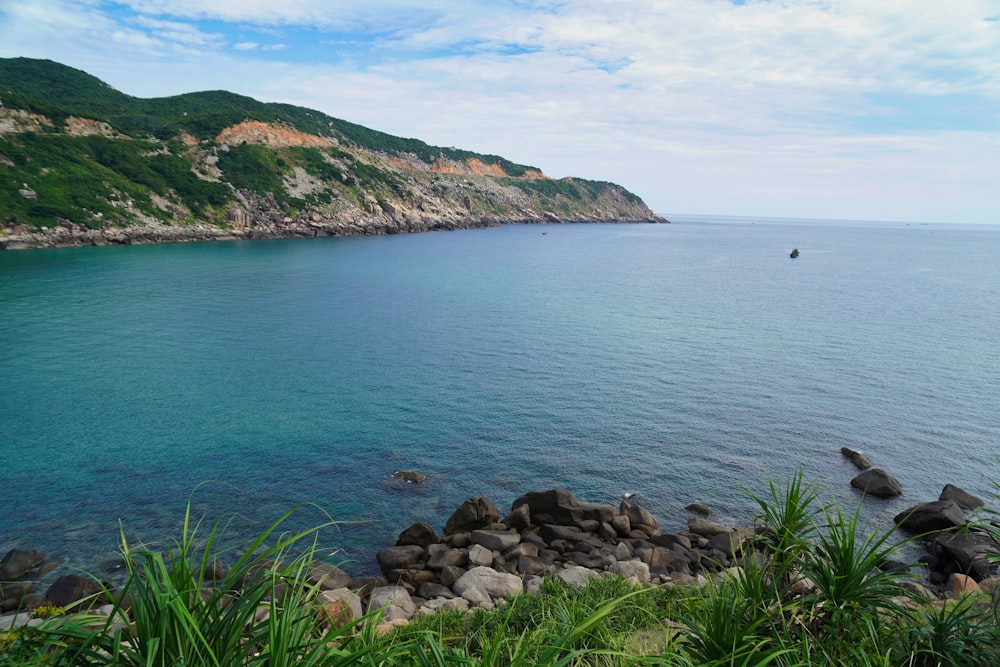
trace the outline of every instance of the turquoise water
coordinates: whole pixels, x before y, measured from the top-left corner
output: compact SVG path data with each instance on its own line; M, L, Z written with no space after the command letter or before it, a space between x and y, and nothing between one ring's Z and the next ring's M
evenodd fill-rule
M753 511L739 487L763 491L769 475L782 480L800 465L828 498L855 504L849 480L856 473L838 452L842 445L861 449L902 480L904 498L865 505L865 517L879 524L911 504L935 498L946 482L988 497L1000 475L1000 227L678 218L673 225L525 226L401 236L48 250L0 253L0 412L2 416L0 550L28 545L81 568L113 558L120 523L131 539L157 543L175 535L186 501L210 518L239 513L228 533L243 538L300 504L290 526L317 524L327 513L344 524L323 536L357 574L374 571L372 554L415 520L428 520L439 529L456 505L469 496L486 495L503 508L524 491L562 486L590 501L613 502L625 492L637 492L667 530L684 527L688 502L707 502L732 521L748 521ZM393 483L386 476L399 469L417 469L432 476L424 487Z

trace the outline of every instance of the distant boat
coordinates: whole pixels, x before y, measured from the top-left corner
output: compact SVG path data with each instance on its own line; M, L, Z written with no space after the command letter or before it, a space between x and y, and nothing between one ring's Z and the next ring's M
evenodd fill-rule
M791 252L789 256L793 259L798 257L800 253L798 249L794 248Z

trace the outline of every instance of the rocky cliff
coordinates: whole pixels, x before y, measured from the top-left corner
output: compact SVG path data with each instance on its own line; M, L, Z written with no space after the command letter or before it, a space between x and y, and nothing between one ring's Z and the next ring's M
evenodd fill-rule
M127 97L86 74L48 61L9 59L0 63L0 248L149 243L242 238L267 238L400 233L481 227L512 223L608 222L663 222L636 196L616 184L582 179L550 179L539 168L515 164L500 157L429 146L417 140L394 137L294 106L266 104L220 91L149 100Z

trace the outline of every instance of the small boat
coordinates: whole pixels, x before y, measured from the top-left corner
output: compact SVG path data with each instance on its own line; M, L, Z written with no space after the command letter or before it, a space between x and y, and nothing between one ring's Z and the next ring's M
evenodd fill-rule
M798 257L800 253L798 249L799 248L794 248L791 252L789 256L793 259Z

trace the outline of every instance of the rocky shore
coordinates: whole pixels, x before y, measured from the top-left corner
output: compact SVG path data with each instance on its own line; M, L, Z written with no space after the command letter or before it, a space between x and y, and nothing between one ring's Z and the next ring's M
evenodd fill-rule
M313 206L292 217L271 196L259 197L247 191L238 193L244 206L230 210L225 220L218 223L166 224L151 219L143 223L125 227L109 226L95 229L63 220L53 227L33 231L23 225L0 230L0 250L16 250L38 248L151 244L260 239L305 238L393 234L485 228L513 224L629 223L666 223L670 221L653 214L644 206L606 211L597 210L588 215L562 216L552 212L536 212L529 210L517 215L475 216L463 209L407 210L395 207L387 202L372 206L374 213L351 207L337 212Z
M702 515L712 511L702 505L691 505L687 531L664 534L650 512L628 498L616 506L581 501L564 489L528 492L515 500L504 516L488 498L472 497L459 505L440 531L422 521L403 529L394 545L379 550L376 557L383 576L354 579L334 565L322 562L313 565L306 576L321 589L319 598L329 612L357 618L366 610L383 609L382 627L405 624L414 615L445 609L492 608L501 601L524 592L538 591L544 577L557 577L570 584L583 585L590 578L617 575L642 585L700 586L709 578L730 572L761 547L757 538L769 527L726 526ZM945 486L939 499L914 506L895 517L903 533L920 534L926 553L913 563L886 563L884 567L915 571L923 577L902 583L929 599L982 589L993 591L998 580L990 557L1000 555L1000 545L989 534L969 527L970 512L983 505L981 500L951 485ZM89 606L113 609L102 585L84 575L62 575L42 593L34 585L47 568L43 553L15 548L0 561L0 630L32 621L30 615L15 613L45 605L67 607L87 598ZM802 592L808 592L813 584L804 578L796 584Z

